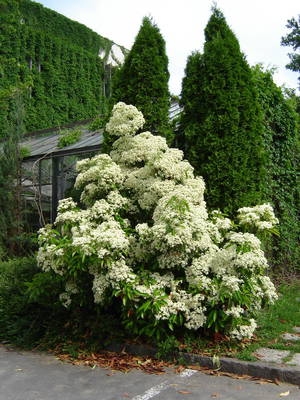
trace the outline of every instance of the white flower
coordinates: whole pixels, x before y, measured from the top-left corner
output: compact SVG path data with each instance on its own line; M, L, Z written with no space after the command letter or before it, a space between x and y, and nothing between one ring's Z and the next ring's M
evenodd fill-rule
M58 207L57 206L57 211L59 214L67 211L72 210L77 207L77 205L73 200L72 198L64 198L66 199L59 200Z
M112 150L110 154L114 162L128 166L134 166L141 163L145 163L150 161L157 157L158 154L165 152L168 148L166 141L166 139L160 136L154 136L149 132L144 132L133 137L131 136L123 136L118 139L114 142L112 146Z
M230 332L230 336L235 339L241 340L245 338L251 338L257 326L257 325L254 319L250 319L249 322L251 324L247 325L241 325L239 326L235 329Z
M69 305L70 307L72 301L71 300L70 294L66 292L64 292L59 295L59 299L63 305L64 307L69 308Z
M135 107L131 105L127 105L123 102L119 102L114 106L111 117L109 121L106 126L106 130L110 135L123 136L127 135L131 135L137 132L144 125L145 121L142 113L138 111Z
M259 279L262 285L263 294L266 299L267 299L269 303L273 304L276 299L277 301L278 297L274 284L273 284L268 276L260 276Z
M243 207L238 210L238 217L241 225L251 225L255 227L259 230L267 230L272 228L280 222L275 216L274 211L271 205L267 203L268 204L258 205L254 207Z
M230 242L239 246L245 246L252 250L260 250L261 246L261 242L260 241L254 234L248 233L233 232L229 232L227 236Z
M226 275L228 276L223 276L222 281L222 286L223 286L230 290L230 292L234 292L239 291L240 287L239 284L242 283L242 280L234 276L232 276Z
M236 318L238 318L244 313L244 309L242 307L238 306L232 306L231 308L224 311L226 315L232 316Z

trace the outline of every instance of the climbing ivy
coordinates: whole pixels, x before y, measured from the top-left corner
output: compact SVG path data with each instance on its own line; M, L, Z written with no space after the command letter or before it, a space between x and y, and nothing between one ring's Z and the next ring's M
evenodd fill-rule
M58 146L59 148L63 148L73 144L79 141L83 133L81 129L77 128L69 130L68 129L60 131L60 135L58 142Z
M12 87L24 82L28 83L27 93L24 97L25 118L24 123L27 131L61 125L72 121L94 117L99 111L105 101L103 88L104 84L104 61L113 45L112 41L102 37L86 27L36 3L29 0L1 0L0 10L2 18L0 29L1 62L0 64L1 90L8 90ZM0 109L0 137L2 136L9 119L11 106L9 102ZM98 57L101 52L102 58Z
M271 256L273 265L288 268L299 268L300 264L300 250L299 246L300 234L299 217L300 219L300 184L299 180L300 174L300 168L299 125L298 117L293 103L290 99L285 97L282 91L273 81L272 70L265 71L258 64L252 70L259 96L259 100L263 111L265 142L265 151L269 154L268 177L268 184L265 188L265 196L273 203L276 214L280 221L279 229L280 231L280 236L274 238L271 247Z

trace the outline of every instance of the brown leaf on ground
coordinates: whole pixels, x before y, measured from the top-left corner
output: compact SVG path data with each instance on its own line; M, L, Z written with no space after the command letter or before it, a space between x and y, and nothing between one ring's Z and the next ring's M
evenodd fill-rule
M179 365L175 370L176 373L180 373L185 370L185 367L183 365Z
M224 335L218 332L216 332L213 334L213 338L214 342L223 342L228 340L228 338Z
M193 392L186 390L179 390L178 393L183 394L190 394Z
M216 392L215 392L211 394L211 397L216 398L220 396L220 393Z
M169 363L147 357L138 357L127 354L123 349L122 353L119 353L104 351L100 353L93 353L89 354L83 353L79 354L77 358L74 358L67 354L58 354L56 355L59 360L69 362L75 365L86 365L92 367L96 366L109 369L112 371L120 371L125 373L133 369L139 369L146 373L153 374L162 374L166 372L164 368L172 365ZM108 376L112 376L109 373Z

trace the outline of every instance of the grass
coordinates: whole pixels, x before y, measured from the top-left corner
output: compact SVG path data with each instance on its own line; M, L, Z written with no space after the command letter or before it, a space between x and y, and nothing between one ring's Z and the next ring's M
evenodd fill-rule
M257 319L258 327L256 334L256 340L241 351L236 354L237 358L248 360L253 358L252 354L258 347L266 347L281 350L288 350L294 353L296 352L300 352L300 342L284 341L280 335L287 332L292 333L295 326L300 326L300 283L299 281L289 285L287 284L282 285L278 288L279 298L275 304L260 312Z
M278 287L279 298L273 305L260 311L256 317L258 327L252 340L245 340L241 342L233 342L223 337L216 335L215 340L206 339L188 336L184 338L179 347L183 351L199 353L199 354L211 356L215 355L233 357L243 360L252 361L257 360L254 354L257 349L261 347L266 347L281 350L288 350L292 353L300 353L300 342L285 341L281 338L282 334L288 332L293 334L293 327L300 326L300 281L289 284L283 284Z

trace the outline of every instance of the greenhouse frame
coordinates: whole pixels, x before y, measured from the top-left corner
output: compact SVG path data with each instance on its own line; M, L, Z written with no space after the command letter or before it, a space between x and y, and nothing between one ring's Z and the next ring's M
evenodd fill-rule
M43 226L48 223L53 223L56 217L58 204L59 200L72 194L70 192L73 188L76 175L76 162L81 159L94 156L100 149L103 139L103 135L101 131L96 131L92 132L86 129L82 129L82 134L79 140L75 143L62 148L59 147L59 142L61 135L59 131L43 133L42 131L36 132L35 135L25 137L20 145L26 155L23 159L22 168L22 191L24 203L24 208L27 214L26 218L30 225L37 228Z

